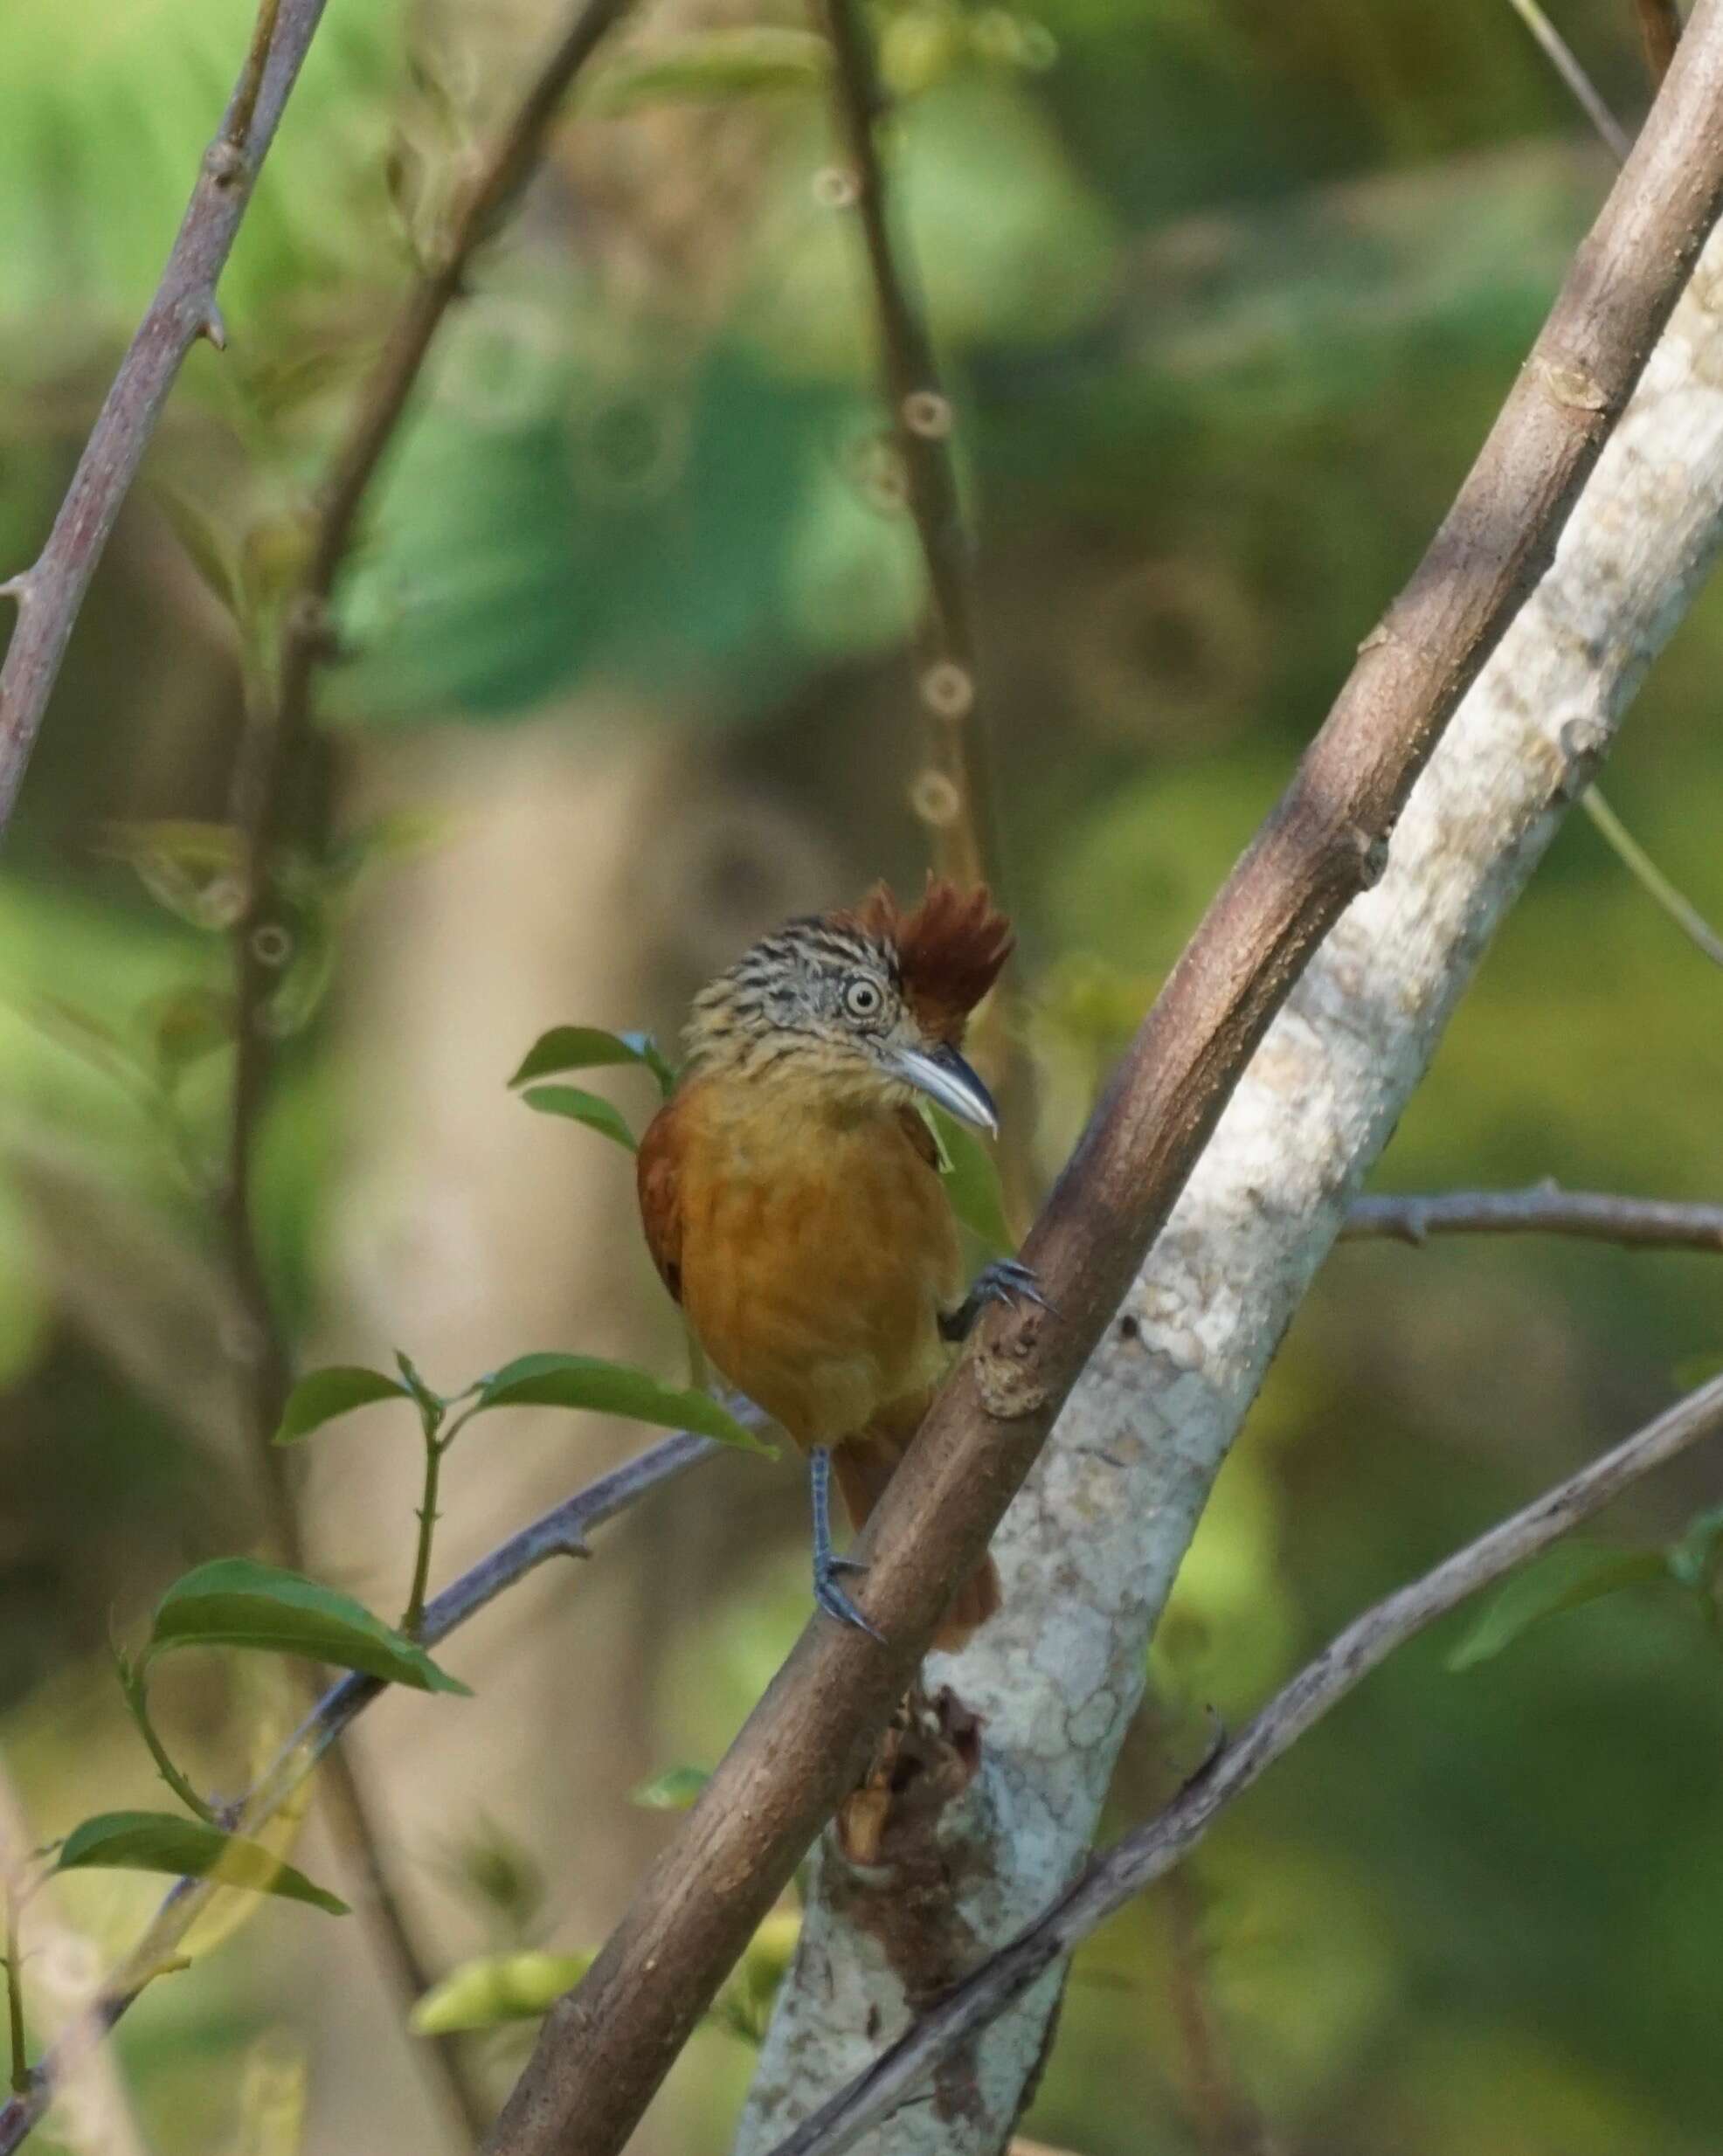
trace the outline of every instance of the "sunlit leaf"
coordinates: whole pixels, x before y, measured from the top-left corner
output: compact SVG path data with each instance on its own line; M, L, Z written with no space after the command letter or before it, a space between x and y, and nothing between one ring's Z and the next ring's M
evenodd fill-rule
M1540 1621L1629 1588L1657 1581L1666 1576L1663 1554L1650 1551L1624 1552L1595 1544L1571 1542L1559 1544L1540 1560L1509 1579L1447 1662L1450 1670L1459 1671L1495 1656Z
M386 1625L351 1598L301 1575L246 1558L226 1558L203 1565L172 1585L156 1610L146 1655L187 1645L230 1647L282 1652L361 1672L423 1691L466 1694L470 1689L439 1668L421 1648Z
M478 1411L501 1406L543 1406L586 1410L628 1418L673 1429L686 1429L747 1450L772 1455L772 1451L712 1397L697 1390L668 1386L640 1368L599 1358L553 1352L533 1354L516 1359L487 1378L480 1390Z
M630 1793L630 1802L643 1807L663 1810L686 1810L695 1803L709 1778L709 1771L690 1766L680 1766L668 1770L636 1786Z
M940 1151L942 1175L953 1208L961 1222L995 1255L1009 1255L1016 1249L1005 1213L1002 1189L993 1153L976 1131L930 1103L925 1110Z
M614 58L596 78L586 97L586 110L607 116L666 101L716 100L810 92L824 84L828 65L827 41L818 34L788 26L758 24L717 28L680 37L658 37Z
M460 1965L422 1997L412 2011L409 2025L415 2034L430 2036L494 2026L507 2021L539 2016L585 1975L594 1958L592 1953L554 1954L543 1952L523 1952L481 1957Z
M259 1843L177 1814L131 1811L105 1814L83 1821L62 1844L56 1859L56 1869L110 1869L217 1879L223 1884L306 1903L332 1914L347 1914L347 1905Z
M537 1112L577 1121L604 1134L632 1153L638 1150L638 1143L626 1120L611 1102L582 1089L559 1085L529 1086L521 1096L528 1105Z
M520 1087L536 1078L577 1070L636 1063L650 1068L667 1095L675 1082L675 1073L649 1034L640 1033L617 1033L600 1028L565 1026L550 1029L536 1042L509 1081L510 1087Z
M294 1443L332 1420L363 1406L408 1397L408 1388L402 1382L363 1366L331 1366L308 1373L296 1384L287 1399L273 1441L278 1444Z

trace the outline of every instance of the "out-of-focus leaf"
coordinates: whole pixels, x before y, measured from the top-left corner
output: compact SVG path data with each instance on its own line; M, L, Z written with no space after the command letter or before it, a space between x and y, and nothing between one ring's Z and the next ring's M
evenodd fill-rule
M476 1412L501 1406L545 1406L585 1410L626 1417L668 1428L690 1430L740 1448L771 1455L773 1452L709 1395L695 1390L668 1386L642 1369L603 1359L555 1352L533 1354L517 1359L488 1376L481 1388Z
M1671 1381L1678 1390L1685 1392L1695 1390L1723 1373L1723 1354L1712 1352L1690 1357L1677 1365L1671 1373Z
M225 930L237 920L244 901L238 844L234 831L226 825L180 819L134 824L111 824L105 827L100 851L132 867L151 896L170 912L204 930Z
M203 582L224 609L237 622L240 618L244 602L236 548L204 505L173 487L159 484L156 490L156 498L180 542Z
M83 1821L67 1838L57 1855L55 1869L112 1869L217 1879L223 1884L305 1903L332 1914L348 1914L347 1905L257 1842L178 1814L130 1811L104 1814Z
M542 1952L526 1952L481 1957L459 1966L422 1997L412 2011L409 2025L417 2035L432 2036L541 2015L585 1975L595 1956L591 1953L556 1954Z
M1666 1563L1669 1572L1681 1586L1704 1593L1713 1588L1723 1541L1723 1504L1707 1510L1698 1516L1668 1552Z
M161 1076L172 1082L199 1061L229 1044L232 1037L233 1005L230 995L194 985L147 999L134 1013L133 1025L145 1040Z
M762 24L719 28L680 37L658 37L616 57L597 75L585 100L587 111L608 116L668 101L716 100L811 92L821 88L828 70L828 49L822 36L791 27Z
M709 1771L688 1765L668 1769L636 1786L630 1793L629 1801L644 1808L682 1811L691 1807L709 1779Z
M278 1444L294 1443L329 1421L364 1405L408 1397L408 1386L376 1371L359 1366L331 1366L308 1373L295 1385L287 1399L273 1441Z
M1448 1660L1448 1669L1457 1672L1495 1656L1534 1625L1548 1618L1623 1590L1664 1579L1666 1564L1661 1553L1650 1551L1624 1552L1593 1544L1566 1542L1510 1579Z
M578 1122L604 1134L632 1153L638 1150L638 1142L626 1119L612 1103L581 1088L557 1085L529 1086L521 1095L528 1106L538 1112Z
M945 1187L958 1217L993 1254L1009 1256L1016 1247L1005 1215L1002 1190L993 1154L977 1132L930 1103L926 1113L939 1147Z
M618 1033L590 1026L564 1026L550 1029L536 1041L508 1082L516 1088L533 1080L569 1071L636 1063L649 1068L667 1094L675 1082L675 1073L650 1035L641 1033Z
M420 1647L388 1626L351 1598L295 1573L243 1558L226 1558L200 1566L170 1587L156 1608L145 1656L185 1646L224 1646L286 1653L361 1672L419 1690L466 1695L470 1689L439 1668Z

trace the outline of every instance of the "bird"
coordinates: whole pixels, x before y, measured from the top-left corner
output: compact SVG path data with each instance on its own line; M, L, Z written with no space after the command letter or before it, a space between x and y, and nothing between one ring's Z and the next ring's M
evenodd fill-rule
M966 1290L958 1224L939 1171L939 1145L918 1103L930 1101L965 1124L996 1134L998 1114L986 1086L961 1053L966 1019L999 978L1015 938L987 889L930 877L924 897L907 911L882 883L853 908L792 919L764 936L693 999L678 1086L641 1137L637 1181L645 1239L661 1278L716 1372L778 1423L809 1461L815 1601L829 1616L881 1638L840 1577L866 1568L833 1551L828 1486L834 1472L854 1528L863 1524L916 1434L958 1343L992 1301L1042 1298L1031 1271L1012 1259L988 1265ZM1000 1579L990 1558L953 1593L933 1645L954 1652L1000 1607Z

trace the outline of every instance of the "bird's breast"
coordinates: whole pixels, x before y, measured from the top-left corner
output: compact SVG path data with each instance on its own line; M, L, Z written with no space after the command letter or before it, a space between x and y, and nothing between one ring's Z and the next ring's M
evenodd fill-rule
M946 1360L937 1326L939 1311L957 1298L961 1261L953 1219L939 1179L889 1115L843 1123L779 1115L714 1116L690 1132L682 1165L682 1294L687 1316L716 1367L805 1445L834 1442L862 1429L879 1407L936 1382Z

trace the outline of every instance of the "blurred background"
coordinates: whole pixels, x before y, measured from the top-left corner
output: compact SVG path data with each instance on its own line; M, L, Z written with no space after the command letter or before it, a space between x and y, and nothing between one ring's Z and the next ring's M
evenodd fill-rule
M689 992L766 923L843 901L879 874L919 881L925 842L909 805L918 569L881 454L873 345L823 100L794 70L732 69L697 38L762 23L799 26L774 1L664 2L577 96L539 178L451 319L338 597L343 661L322 676L311 820L337 865L306 900L259 1137L258 1230L299 1362L406 1351L452 1388L538 1348L622 1355L676 1377L680 1337L638 1234L629 1161L591 1130L532 1115L505 1082L528 1044L560 1020L675 1035ZM1446 507L1611 176L1507 0L889 0L872 13L900 108L894 168L959 416L981 628L1000 877L1021 932L1019 1182L1027 1192L1060 1161L1121 1044ZM150 1764L125 1716L107 1648L136 1634L163 1588L200 1558L263 1548L256 1450L244 1433L242 1318L220 1240L192 1192L218 1151L229 1079L208 992L225 979L221 858L198 852L225 809L246 698L226 561L266 584L451 190L562 14L550 0L334 0L223 287L227 355L192 354L80 625L0 873L0 1804L51 1837L90 1811L156 1803ZM1723 1655L1692 1598L1615 1596L1458 1675L1463 1620L1395 1659L1229 1815L1190 1862L1079 1959L1030 2131L1076 2156L1700 2156L1723 2146ZM1343 1246L1318 1281L1203 1524L1155 1655L1116 1798L1120 1822L1166 1794L1193 1702L1243 1714L1360 1607L1664 1404L1692 1360L1723 1347L1723 1261L1535 1241ZM472 1701L392 1696L359 1731L386 1851L439 1973L488 1946L595 1945L675 1822L630 1793L673 1768L710 1766L780 1659L806 1609L804 1494L792 1463L734 1456L666 1492L509 1597L443 1650ZM21 567L45 533L126 337L149 298L249 25L248 0L56 0L0 24L0 572ZM1723 1181L1723 985L1576 817L1491 956L1375 1185L1565 1185L1713 1199ZM110 2152L433 2151L459 2146L360 1920L266 1904L122 2025L122 2076L53 2121L36 2146ZM1661 866L1723 915L1723 605L1702 599L1640 699L1609 797ZM309 1562L386 1612L410 1567L419 1449L396 1406L335 1427L304 1455ZM646 1440L638 1427L522 1410L451 1457L437 1578ZM208 1785L234 1787L294 1705L261 1658L198 1656L163 1666L158 1711ZM646 2156L704 2156L727 2144L752 2057L745 2013L697 2035L637 2144ZM120 1874L39 1905L42 2023L134 1936L151 1891ZM1560 0L1564 31L1629 123L1648 98L1629 0ZM1602 1538L1663 1545L1720 1493L1701 1453L1606 1524ZM470 2066L504 2088L532 2025L468 2039ZM356 1893L314 1814L296 1861ZM594 1081L639 1128L654 1103L638 1072Z

